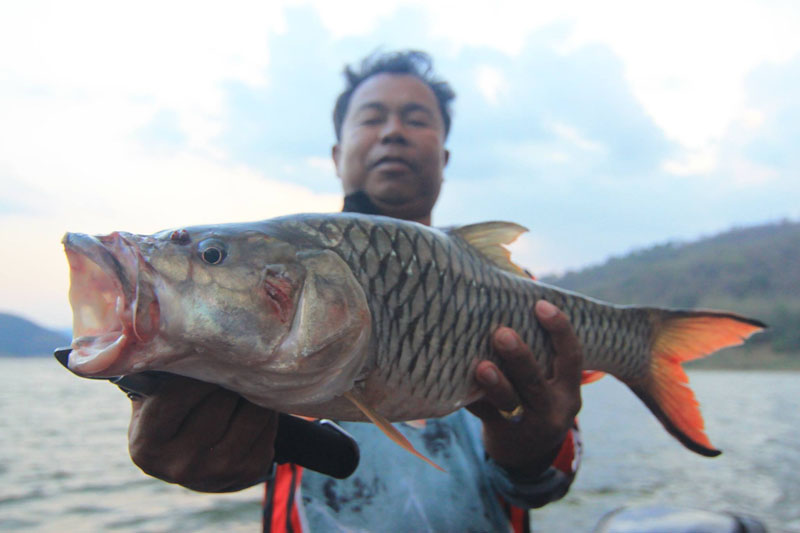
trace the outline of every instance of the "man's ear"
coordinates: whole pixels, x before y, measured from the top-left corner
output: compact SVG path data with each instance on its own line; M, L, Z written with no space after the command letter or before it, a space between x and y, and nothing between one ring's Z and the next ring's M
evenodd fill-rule
M445 149L444 152L444 166L446 167L449 161L450 155L450 151L447 149Z
M337 176L341 177L339 170L340 149L338 142L337 144L333 145L331 152L332 159L335 166Z

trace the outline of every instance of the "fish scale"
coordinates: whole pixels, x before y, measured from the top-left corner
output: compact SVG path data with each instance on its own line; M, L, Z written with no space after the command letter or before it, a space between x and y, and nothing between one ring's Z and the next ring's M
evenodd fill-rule
M476 362L485 359L492 360L489 332L502 324L518 329L528 344L539 348L541 333L530 318L537 294L525 288L524 280L516 280L509 275L491 268L479 257L464 254L464 249L446 234L411 232L406 228L387 223L367 229L361 219L347 223L341 230L343 238L338 246L333 248L351 267L362 285L371 289L367 296L373 315L379 368L388 369L387 382L410 388L410 393L449 404L474 394L476 388L470 378ZM399 273L396 285L386 284L386 276L393 271ZM417 269L416 275L408 275L409 269ZM457 295L449 297L442 304L442 295ZM449 335L458 341L447 342ZM457 301L450 305L451 298Z
M381 220L381 225L368 226L368 219L343 220L341 242L333 248L350 266L361 284L369 289L367 296L373 316L377 349L377 367L384 370L387 382L408 390L410 394L450 405L456 400L474 396L476 387L470 378L476 363L481 360L497 361L490 350L490 333L500 325L506 325L516 330L539 358L537 362L546 369L554 353L547 337L533 318L532 310L537 299L545 299L562 308L575 325L577 335L582 344L590 347L585 356L589 367L602 367L624 377L637 378L643 373L647 363L633 358L644 343L634 339L648 339L647 320L642 311L633 322L633 335L605 335L613 331L626 331L626 327L616 323L622 315L615 309L575 295L566 294L498 270L446 233L413 231L417 226ZM435 306L433 300L442 293L463 294L460 307ZM453 336L460 340L455 343L432 343L431 339L447 338L447 331L442 324L454 323ZM424 272L435 273L435 291L426 291ZM437 248L447 251L435 262L431 251ZM398 272L395 285L386 281L391 272ZM433 330L420 327L420 323L435 323ZM500 304L501 298L510 303L510 309ZM591 325L586 318L588 314L595 318ZM450 277L449 287L443 283ZM606 346L609 338L614 344Z

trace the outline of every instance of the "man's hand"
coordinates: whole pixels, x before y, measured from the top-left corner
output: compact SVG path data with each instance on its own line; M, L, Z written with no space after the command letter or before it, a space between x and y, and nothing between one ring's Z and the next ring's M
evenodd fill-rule
M164 378L153 395L133 400L131 422L129 428L129 450L134 463L151 476L195 490L205 492L230 492L248 487L263 479L271 467L278 422L277 413L253 404L237 394L215 385L180 376L169 376Z
M565 314L548 302L538 301L535 308L537 320L549 332L555 353L551 377L546 377L544 370L537 365L532 351L511 328L499 328L493 335L493 347L502 362L505 373L490 361L482 361L476 369L476 380L486 393L484 398L468 407L471 412L482 419L484 427L484 442L486 451L498 464L536 475L548 468L557 454L581 406L580 388L582 361L582 348ZM524 411L518 421L509 421L498 410L512 411L520 405Z

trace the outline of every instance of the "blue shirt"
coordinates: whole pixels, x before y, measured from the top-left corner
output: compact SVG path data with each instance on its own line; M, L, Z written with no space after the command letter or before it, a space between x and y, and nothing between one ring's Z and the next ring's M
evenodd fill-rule
M439 471L404 450L389 439L375 425L364 423L341 423L342 427L358 441L361 449L361 461L354 474L343 480L334 479L309 470L304 471L301 486L301 495L306 522L311 531L413 531L417 532L476 531L508 531L509 521L499 495L510 503L527 508L540 506L565 494L573 478L552 467L536 479L523 479L486 459L481 440L481 421L463 409L443 418L428 420L424 428L413 427L407 424L396 425L418 450L447 471Z

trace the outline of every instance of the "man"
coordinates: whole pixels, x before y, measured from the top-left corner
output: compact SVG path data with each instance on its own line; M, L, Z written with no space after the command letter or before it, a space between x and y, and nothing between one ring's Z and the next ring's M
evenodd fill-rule
M520 529L528 526L524 509L543 505L565 494L576 469L574 419L580 407L581 348L564 314L544 301L534 309L538 320L549 331L556 356L549 376L536 366L534 355L512 330L500 327L493 335L493 347L503 362L502 369L487 360L477 366L474 377L486 396L468 408L478 419L462 410L440 420L430 421L424 429L400 424L399 429L424 453L429 454L448 471L444 474L415 459L383 437L374 426L355 422L345 425L362 446L362 463L350 479L338 481L287 464L268 482L266 529L274 531L311 527L321 530L502 530L515 520ZM450 124L449 102L455 97L448 85L432 78L430 58L416 51L367 58L358 72L347 69L348 87L337 101L334 117L337 140L332 155L346 195L345 210L386 215L429 224L450 153L444 147ZM134 402L129 437L132 458L146 473L200 491L217 492L237 490L264 480L270 471L277 424L276 414L219 387L176 376L165 382L155 395Z

